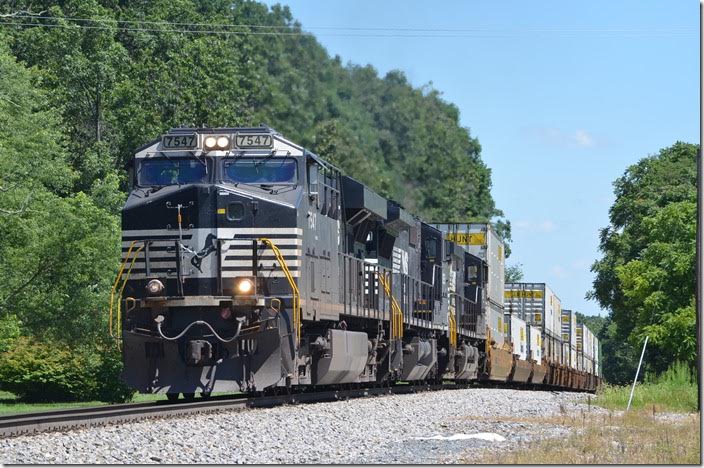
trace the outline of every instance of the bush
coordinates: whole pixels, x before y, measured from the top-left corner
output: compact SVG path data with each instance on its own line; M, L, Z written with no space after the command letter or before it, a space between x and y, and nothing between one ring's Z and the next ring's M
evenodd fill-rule
M129 400L133 392L126 388L118 379L121 363L116 351L100 352L94 349L74 348L55 342L41 342L28 337L21 337L14 342L12 348L0 355L0 389L15 393L24 401L32 402L87 401L96 399L113 402Z
M98 384L96 398L101 401L117 403L130 401L135 392L124 384L119 377L123 366L121 356L115 348L103 351L101 364L97 371L96 376Z

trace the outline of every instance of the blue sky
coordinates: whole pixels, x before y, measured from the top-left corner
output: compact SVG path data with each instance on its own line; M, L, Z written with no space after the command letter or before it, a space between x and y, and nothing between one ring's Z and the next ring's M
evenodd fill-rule
M345 63L372 64L382 75L393 69L402 70L416 87L430 83L461 110L461 121L481 143L483 160L492 169L493 197L513 226L512 254L507 264L521 263L527 281L550 283L565 307L589 314L603 313L596 303L584 298L594 278L588 267L598 256L598 230L608 225L608 210L614 198L611 184L632 163L679 140L697 143L699 124L699 3L695 1L592 1L588 2L462 1L449 2L398 1L287 0L279 3L287 4L304 29L313 33L331 55L339 55ZM380 28L366 31L340 28ZM437 29L462 31L442 32Z

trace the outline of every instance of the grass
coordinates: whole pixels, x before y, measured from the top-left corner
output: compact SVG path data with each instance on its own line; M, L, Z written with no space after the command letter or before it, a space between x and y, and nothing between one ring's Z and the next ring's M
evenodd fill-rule
M532 423L559 424L574 428L576 432L564 439L551 439L535 442L518 450L507 452L486 452L478 458L472 457L461 461L465 463L498 464L694 464L700 464L701 453L700 448L699 413L683 414L676 418L662 418L660 414L640 409L617 416L612 414L597 416L588 416L583 413L570 416L564 415L551 418L536 418Z
M664 373L658 377L646 376L645 381L636 385L631 408L635 410L642 409L653 409L658 412L669 411L675 411L692 412L697 411L697 400L698 390L695 376L691 372L686 364L675 363ZM596 396L593 401L596 405L615 410L625 410L628 402L631 386L621 386L605 385Z
M45 403L30 403L24 402L12 393L4 391L0 391L0 416L4 416L17 413L34 412L41 411L56 410L94 406L100 406L109 405L110 403L99 401L69 402ZM166 395L162 394L135 394L130 402L138 403L160 400L166 400ZM213 395L220 395L220 393L214 393Z
M20 400L13 394L9 392L0 391L0 415L7 415L15 413L19 413L50 410L55 409L62 409L101 405L107 404L106 403L97 401L82 402L42 403L27 403Z

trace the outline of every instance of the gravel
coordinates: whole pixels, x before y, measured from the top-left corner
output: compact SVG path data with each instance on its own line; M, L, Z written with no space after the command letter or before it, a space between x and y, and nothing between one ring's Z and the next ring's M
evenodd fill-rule
M0 463L71 463L189 464L334 463L360 464L365 463L454 463L481 450L504 450L517 447L534 440L567 435L570 429L559 425L537 424L519 420L559 414L605 411L586 404L587 395L579 393L501 389L465 389L366 398L335 402L227 412L155 420L0 440ZM478 433L499 434L505 441L489 441L458 436ZM435 436L453 437L449 440L427 438Z

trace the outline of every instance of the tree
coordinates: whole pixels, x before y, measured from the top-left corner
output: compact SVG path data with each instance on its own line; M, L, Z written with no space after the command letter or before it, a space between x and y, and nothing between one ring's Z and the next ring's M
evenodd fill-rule
M24 68L9 55L6 46L0 41L0 132L0 320L13 321L16 326L40 335L54 335L68 341L100 336L103 332L104 306L110 286L110 276L114 275L119 254L119 231L117 217L96 205L91 195L82 192L70 193L76 174L72 169L62 130L61 119L45 93L37 88L40 78L37 73ZM117 190L117 179L94 181L95 194ZM109 203L107 195L100 200Z
M505 271L505 283L510 283L521 282L524 278L524 274L522 270L522 264L518 263L519 264L510 265L506 266Z
M594 288L588 296L599 301L601 306L610 310L610 323L606 339L638 348L646 334L650 336L647 364L652 371L663 372L673 360L679 359L689 362L693 367L696 362L696 332L694 322L694 310L696 207L696 145L678 142L672 146L629 167L623 176L614 183L616 200L610 210L610 226L601 231L600 249L604 255L591 266L595 273ZM624 359L635 359L632 353L623 353Z
M115 174L126 189L126 177L122 168L136 147L173 127L184 125L231 126L268 124L295 141L332 159L343 171L398 202L413 213L431 221L461 222L494 220L505 241L510 241L510 224L504 221L491 196L491 173L481 159L479 141L459 124L459 110L430 85L414 89L401 71L391 71L381 78L372 66L343 65L338 57L331 57L312 35L295 35L302 30L287 7L265 5L250 0L181 0L176 8L168 2L126 2L118 9L110 0L14 1L13 10L42 10L49 19L21 17L10 20L24 25L8 29L14 54L41 74L49 101L60 110L66 128L68 153L77 174L73 190L91 191L93 181ZM275 27L288 34L279 36L205 34L198 31L224 31L223 24L248 24ZM150 21L148 31L138 22L127 28L120 21ZM96 20L100 23L73 21L69 18ZM34 27L30 25L59 25L55 28ZM161 22L180 22L179 28ZM176 31L181 28L192 32L185 34Z

